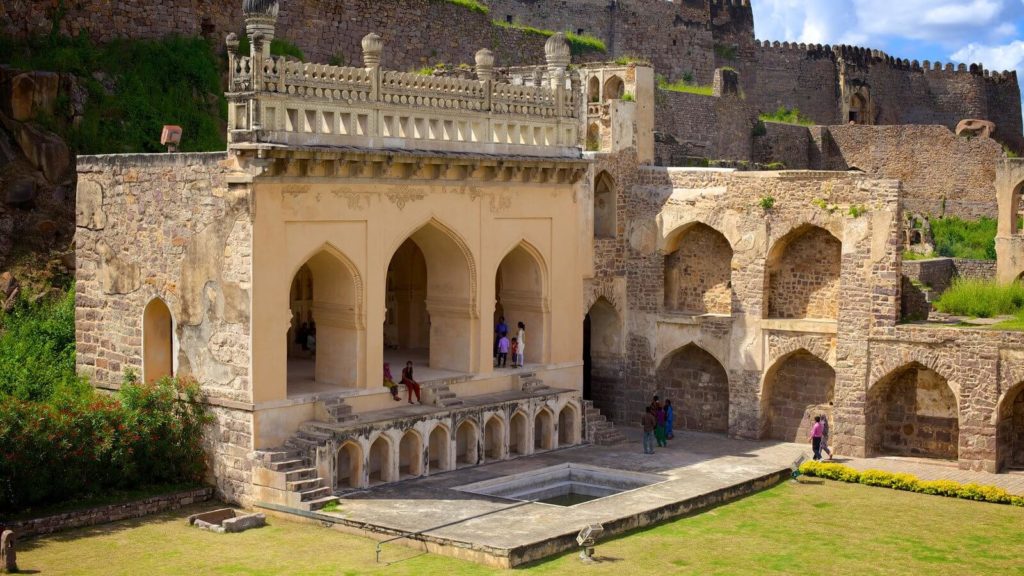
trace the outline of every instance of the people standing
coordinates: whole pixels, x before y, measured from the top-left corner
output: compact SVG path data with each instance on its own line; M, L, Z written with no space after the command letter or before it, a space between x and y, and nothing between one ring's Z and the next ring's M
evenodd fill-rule
M663 447L667 446L666 429L666 412L663 406L659 404L654 413L656 420L655 436L659 447Z
M520 367L524 367L524 363L526 328L525 323L520 321L517 325L518 329L516 337L518 349L518 356L514 360L514 364L516 364Z
M518 338L512 338L510 344L510 353L512 357L513 361L512 367L514 368L518 367L517 361L518 353Z
M813 454L813 460L817 461L821 461L821 448L823 432L823 427L820 416L814 416L814 423L811 428L810 437Z
M645 454L654 454L654 437L656 425L656 420L651 407L646 407L641 419L641 423L643 430L643 449Z
M672 405L672 401L669 399L665 399L664 408L666 416L666 439L674 439L674 434L673 430L674 426L674 409Z
M383 368L383 385L388 388L392 396L395 401L400 401L400 398L398 394L398 385L395 383L391 372L389 363L384 363Z
M407 399L409 404L413 404L412 399L412 395L415 394L418 403L422 405L421 396L421 388L418 382L413 379L413 365L412 361L407 361L406 366L403 370L402 375L402 384L406 386L407 390Z
M828 459L833 460L833 453L828 445L828 441L830 433L829 426L829 422L826 415L821 415L822 432L822 436L820 448L820 452L828 453Z
M502 336L498 342L498 355L496 367L505 367L507 363L507 360L510 343L507 336Z
M493 354L495 358L497 358L498 352L498 343L501 337L506 336L508 332L508 328L504 316L500 316L496 325L495 325L494 348Z

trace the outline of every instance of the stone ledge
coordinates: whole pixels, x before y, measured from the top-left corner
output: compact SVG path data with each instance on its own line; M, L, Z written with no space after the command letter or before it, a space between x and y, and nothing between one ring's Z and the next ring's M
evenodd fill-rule
M168 510L177 509L191 504L208 501L212 498L214 489L210 486L191 490L155 496L135 501L108 505L12 522L5 525L6 529L14 530L21 538L58 532L71 529L107 523L132 518L136 518Z
M834 320L802 319L764 319L760 321L760 325L763 330L793 332L801 332L819 334L838 334L838 322Z
M78 172L87 172L116 166L136 168L136 169L155 166L165 166L169 167L180 166L214 165L227 159L227 152L223 151L215 152L177 153L146 153L91 155L80 155L76 157Z

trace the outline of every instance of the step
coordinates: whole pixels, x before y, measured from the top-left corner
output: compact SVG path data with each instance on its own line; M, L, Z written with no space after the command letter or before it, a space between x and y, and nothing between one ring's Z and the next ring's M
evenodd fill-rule
M352 406L345 404L337 404L333 405L326 406L326 411L333 416L341 416L352 413Z
M337 424L347 424L354 423L359 421L359 416L354 414L349 414L341 416L336 416L332 417L332 423Z
M327 487L322 486L298 492L303 503L327 496L331 496L331 490Z
M440 401L439 405L443 407L450 407L463 405L464 401L460 399L456 399L448 399Z
M286 482L286 486L289 491L301 492L322 487L323 479L319 477L315 477L313 478Z
M315 511L321 509L331 502L338 502L339 498L333 495L323 497L308 501L301 502L301 507L309 511Z
M287 482L293 482L306 480L316 478L318 471L316 468L302 467L304 468L298 468L291 470L285 471L285 478Z
M282 461L291 460L302 457L303 455L300 451L292 449L281 448L263 452L261 456L262 461L269 464Z
M300 448L315 448L320 446L320 441L307 439L301 436L295 436L287 441L290 444Z
M268 468L274 471L290 473L299 470L305 469L306 465L306 461L303 459L296 459L294 460L290 460L271 463Z

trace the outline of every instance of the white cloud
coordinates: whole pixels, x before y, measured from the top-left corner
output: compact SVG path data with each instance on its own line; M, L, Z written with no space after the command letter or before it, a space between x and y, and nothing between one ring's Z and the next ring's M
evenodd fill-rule
M1000 71L1016 69L1024 67L1024 41L1016 40L1008 44L989 46L971 43L958 50L951 55L951 59L957 62L971 63L980 62L984 63L987 68Z

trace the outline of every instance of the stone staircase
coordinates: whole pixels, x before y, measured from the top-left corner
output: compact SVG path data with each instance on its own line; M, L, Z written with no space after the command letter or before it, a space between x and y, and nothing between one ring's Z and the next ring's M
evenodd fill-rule
M328 421L335 424L346 424L358 421L358 416L352 413L352 407L346 404L344 398L338 397L323 400L323 404L328 415Z
M593 444L604 446L614 445L626 442L625 436L594 406L592 401L588 400L583 400L584 418L584 423L586 427L586 436Z
M467 380L469 378L451 378L437 381L437 383L431 382L424 383L424 392L429 391L433 396L433 404L440 407L453 407L463 405L464 401L458 398L455 392L450 389L450 385Z
M545 385L543 381L537 377L535 372L524 372L516 375L520 389L524 392L531 393L543 393L551 390L551 388Z
M283 447L259 452L258 461L260 465L253 470L256 500L277 504L308 511L318 510L330 503L338 500L312 465L309 457L310 451L293 443L294 438Z

